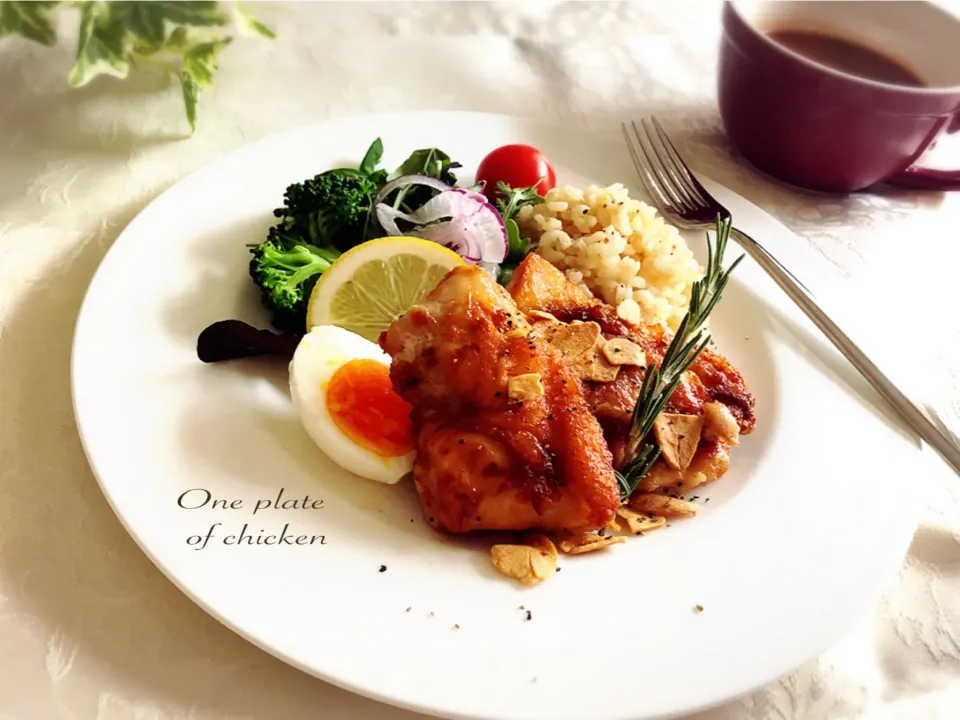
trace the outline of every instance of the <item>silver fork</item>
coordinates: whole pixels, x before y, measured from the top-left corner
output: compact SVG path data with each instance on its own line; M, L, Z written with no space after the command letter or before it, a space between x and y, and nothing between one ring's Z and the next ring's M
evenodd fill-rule
M768 273L781 288L860 373L893 407L908 425L928 444L934 448L955 473L960 474L960 441L946 426L933 409L925 405L922 409L901 392L817 304L811 292L762 246L740 230L732 227L731 234L756 263ZM730 212L707 192L683 161L658 120L652 119L620 124L635 167L652 198L666 218L680 227L690 229L715 229L718 216L724 220L731 217Z

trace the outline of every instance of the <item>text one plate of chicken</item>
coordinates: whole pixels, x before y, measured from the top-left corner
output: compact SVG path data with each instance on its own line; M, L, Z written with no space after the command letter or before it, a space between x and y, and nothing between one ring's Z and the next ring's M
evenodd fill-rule
M392 705L440 717L537 720L659 718L713 706L777 678L823 651L875 600L901 560L915 525L915 500L901 484L928 459L777 288L737 247L725 222L709 233L682 233L665 222L643 195L621 142L509 116L424 112L339 120L274 136L228 154L164 192L127 227L103 261L83 302L73 348L73 395L82 443L106 498L140 547L167 576L210 614L263 649L318 678ZM737 225L775 251L803 242L749 202L707 179Z

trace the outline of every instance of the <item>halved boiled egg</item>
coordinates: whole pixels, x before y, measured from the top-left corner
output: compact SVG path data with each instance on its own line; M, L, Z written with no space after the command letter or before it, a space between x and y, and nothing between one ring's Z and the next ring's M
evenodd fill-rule
M290 363L290 386L292 399L305 429L322 451L343 468L364 478L390 484L395 483L412 470L415 448L409 405L393 390L389 375L390 357L375 344L348 330L332 325L314 326L301 340Z

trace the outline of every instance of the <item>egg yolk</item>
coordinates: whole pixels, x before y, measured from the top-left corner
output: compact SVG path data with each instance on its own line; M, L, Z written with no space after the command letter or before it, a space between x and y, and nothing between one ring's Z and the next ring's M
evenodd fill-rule
M402 456L414 450L415 446L410 416L411 406L394 392L389 375L389 368L380 362L368 359L354 359L341 366L332 376L327 389L327 408L339 429L357 444L381 456L388 457Z

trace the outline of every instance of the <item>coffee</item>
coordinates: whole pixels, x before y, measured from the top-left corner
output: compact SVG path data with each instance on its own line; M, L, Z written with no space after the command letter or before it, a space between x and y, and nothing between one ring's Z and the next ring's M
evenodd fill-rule
M851 40L807 30L780 29L765 33L774 41L785 48L816 62L844 73L871 80L889 84L914 87L925 87L926 83L911 71L892 59L884 55Z

